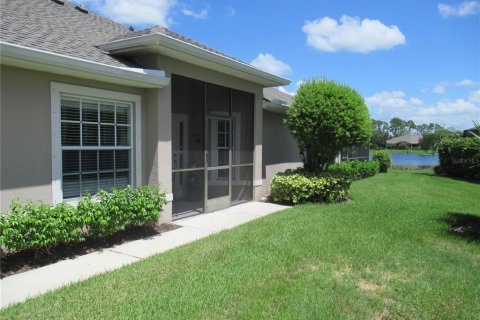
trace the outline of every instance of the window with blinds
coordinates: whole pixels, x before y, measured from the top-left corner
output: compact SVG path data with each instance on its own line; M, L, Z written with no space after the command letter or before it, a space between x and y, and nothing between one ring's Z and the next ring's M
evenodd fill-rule
M122 102L101 100L65 95L61 95L61 134L62 156L62 183L63 199L69 199L79 197L86 193L94 194L101 190L110 191L114 188L124 188L131 184L132 152L132 120L133 108L132 104Z

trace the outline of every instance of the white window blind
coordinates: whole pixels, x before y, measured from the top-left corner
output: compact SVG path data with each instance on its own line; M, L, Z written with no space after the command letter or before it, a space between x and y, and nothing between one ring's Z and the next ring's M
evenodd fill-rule
M79 197L86 193L94 194L101 190L110 191L114 188L124 188L131 184L132 158L132 126L133 104L109 100L94 99L68 95L61 95L61 135L62 157L62 183L63 199L69 199Z

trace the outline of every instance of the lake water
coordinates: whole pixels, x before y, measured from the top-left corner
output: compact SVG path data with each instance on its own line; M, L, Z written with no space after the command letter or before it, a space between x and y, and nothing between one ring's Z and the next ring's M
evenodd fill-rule
M438 155L425 155L411 154L407 154L391 153L392 158L393 166L410 167L433 167L438 165L439 160Z

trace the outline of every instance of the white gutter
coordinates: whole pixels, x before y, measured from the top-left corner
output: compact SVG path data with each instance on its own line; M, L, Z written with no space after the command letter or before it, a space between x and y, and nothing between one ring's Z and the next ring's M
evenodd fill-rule
M292 81L277 75L263 71L253 66L197 46L161 33L155 33L136 37L114 41L98 46L102 49L110 53L125 53L139 51L148 51L159 52L187 62L207 67L261 84L266 87L288 85Z
M280 113L285 114L287 113L289 106L285 103L283 101L277 100L274 100L270 101L264 101L263 105L263 109L268 111Z
M0 64L13 66L28 69L72 76L75 77L130 86L146 88L161 88L170 84L170 78L166 77L164 71L136 68L118 67L55 53L0 41Z

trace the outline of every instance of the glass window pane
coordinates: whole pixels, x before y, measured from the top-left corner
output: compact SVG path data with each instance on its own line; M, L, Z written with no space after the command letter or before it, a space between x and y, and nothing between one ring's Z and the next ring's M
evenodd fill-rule
M109 192L114 188L114 174L113 172L109 172L107 173L100 173L99 176L99 189L102 190Z
M95 173L93 174L82 174L81 178L82 188L82 195L88 194L93 195L97 193L98 191L98 181L97 174Z
M229 150L227 149L219 149L218 152L218 166L224 166L229 165Z
M115 108L114 103L110 102L100 101L100 122L105 123L115 123Z
M130 184L130 177L129 179L130 173L127 171L123 171L121 172L116 172L115 188L120 189L122 189L128 187Z
M61 120L78 121L80 121L80 99L78 98L68 97L62 96L61 99Z
M82 126L82 142L83 146L98 146L98 125L94 124L87 124L83 123Z
M97 151L95 150L88 150L86 151L82 151L81 154L81 167L82 173L89 172L95 172L98 170L97 167Z
M244 166L240 167L236 167L232 169L232 187L231 202L236 203L248 201L251 201L253 197L253 166Z
M75 198L80 196L80 175L64 175L62 181L62 185L63 197L64 199Z
M98 122L98 100L82 99L82 121L87 122Z
M61 136L62 146L80 146L80 124L78 123L74 123L62 122L61 125Z
M130 127L121 126L117 126L116 128L117 132L117 146L130 146Z
M117 124L129 124L131 123L130 118L130 106L127 104L123 104L117 103L116 106L116 116Z
M63 150L62 153L62 170L63 174L70 173L79 173L80 171L79 161L80 159L80 155L78 150Z
M189 212L202 213L204 205L204 170L197 170L199 171L177 172L173 173L172 180L173 178L173 196L174 200L172 204L173 206L173 214L176 215Z
M204 168L204 83L200 81L179 76L173 74L172 79L172 168L176 169L193 168Z
M130 169L130 151L128 150L116 150L115 153L115 164L116 170L126 170Z
M249 93L236 90L232 90L232 111L233 153L232 164L246 164L253 163L254 135L254 95Z
M99 169L103 171L104 170L114 170L114 151L112 150L100 150L99 153Z
M115 144L115 126L113 125L100 125L100 133L101 145L104 146L114 146Z

